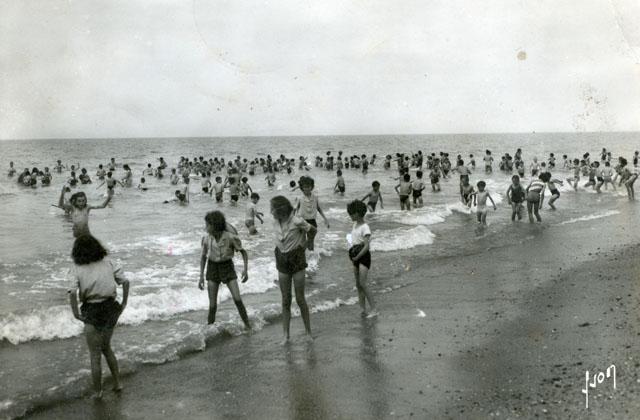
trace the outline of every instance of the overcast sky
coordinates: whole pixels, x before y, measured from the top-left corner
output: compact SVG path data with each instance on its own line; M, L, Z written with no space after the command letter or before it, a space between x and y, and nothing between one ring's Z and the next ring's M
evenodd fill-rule
M172 1L122 0L99 1L81 0L3 0L0 4L0 138L135 137L352 134L640 130L640 2L636 0L468 0L323 0L319 1L181 0Z

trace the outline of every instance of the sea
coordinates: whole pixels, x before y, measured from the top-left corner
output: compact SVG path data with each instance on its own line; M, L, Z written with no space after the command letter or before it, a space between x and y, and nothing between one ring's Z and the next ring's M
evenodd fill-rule
M213 326L206 325L207 293L198 289L200 241L204 233L206 212L220 209L239 231L239 236L249 254L249 280L239 285L254 329L258 335L264 325L279 321L280 299L274 257L273 223L268 202L274 195L285 195L293 201L301 192L290 192L289 183L302 175L313 176L319 201L330 223L329 229L320 223L315 252L308 254L307 297L313 312L337 310L342 306L358 304L352 276L324 276L332 281L316 281L317 274L348 269L346 236L352 227L346 209L348 201L366 196L374 180L380 182L384 207L365 217L372 230L373 277L377 254L410 253L428 258L463 256L474 243L506 243L526 241L533 229L587 228L592 221L618 214L630 205L624 186L599 193L581 186L576 193L565 181L556 211L542 210L543 223L512 222L505 194L512 177L496 168L501 156L521 148L527 170L534 156L545 162L553 152L558 160L552 177L565 180L571 174L562 168L562 154L576 159L589 152L593 160L599 160L602 147L629 160L640 147L640 132L562 133L276 137L6 140L0 142L0 233L0 417L17 417L34 409L85 395L90 387L89 357L80 322L74 319L69 307L67 290L73 286L71 251L73 240L70 219L55 205L70 172L54 173L51 186L23 187L7 175L10 160L17 169L54 167L57 161L87 169L94 182L74 188L87 194L89 204L98 205L105 199L105 189L94 175L98 166L114 158L119 165L114 174L117 179L123 176L122 164L129 164L134 173L134 188L118 188L108 208L90 211L90 230L107 248L111 258L121 264L131 283L129 303L121 317L112 342L124 374L134 373L150 365L168 363L205 349L218 339L231 339L245 333L227 289L222 286L217 321ZM261 195L257 208L265 214L265 223L256 225L260 234L251 237L244 226L246 199L231 207L227 193L222 205L200 190L199 179L192 179L190 204L163 203L174 197L167 170L163 179L147 177L147 191L135 189L148 163L155 167L162 156L172 169L181 157L264 158L282 154L297 161L301 155L310 163L311 170L277 174L276 186L269 187L260 168L248 180L253 190ZM402 212L394 188L398 174L394 163L389 171L382 168L385 154L414 153L420 150L424 154L448 152L452 160L459 154L467 161L472 153L477 164L470 183L484 180L498 208L488 214L486 227L477 226L474 210L460 204L457 175L441 180L442 192L431 192L427 170L423 207ZM336 154L378 156L366 175L356 169L343 169L347 192L343 197L333 192L337 174L314 165L315 157ZM482 158L489 148L496 160L493 173L485 175ZM377 279L377 283L393 289L395 279ZM235 257L236 268L241 269L241 257Z

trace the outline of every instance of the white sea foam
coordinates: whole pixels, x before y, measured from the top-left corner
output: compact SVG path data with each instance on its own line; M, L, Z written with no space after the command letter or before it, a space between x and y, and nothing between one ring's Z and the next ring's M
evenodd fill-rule
M409 229L403 228L387 230L375 232L371 244L372 251L390 251L407 249L422 245L429 245L433 243L435 236L429 229L422 225L420 225Z
M190 311L207 309L208 305L208 297L206 291L201 291L197 286L198 271L193 267L183 271L181 287L164 287L160 290L149 293L136 295L134 288L145 285L144 275L149 269L126 273L133 285L128 304L119 321L126 325L137 325L150 320L165 320L175 315ZM15 344L33 340L47 340L72 337L82 333L82 324L73 318L68 306L56 306L35 309L27 313L11 313L0 318L0 340L5 339ZM245 283L240 283L242 294L255 293L263 293L276 287L274 280L277 278L277 271L272 260L268 258L256 258L250 263L249 280ZM220 288L219 301L225 301L231 297L227 288ZM177 274L180 270L180 266L168 271ZM238 267L238 275L242 267ZM190 273L187 277L184 273Z
M598 213L594 214L571 219L558 223L560 225L570 224L602 218L609 217L615 215L620 214L620 212L616 210L611 210L603 213Z

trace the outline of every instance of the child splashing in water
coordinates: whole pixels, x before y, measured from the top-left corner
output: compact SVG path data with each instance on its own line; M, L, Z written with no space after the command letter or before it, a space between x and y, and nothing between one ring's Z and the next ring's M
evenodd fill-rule
M63 186L59 200L58 207L64 210L71 215L73 226L73 236L76 238L84 234L90 234L88 222L89 211L93 209L102 209L106 207L112 198L112 194L109 194L104 202L97 206L91 206L87 205L87 198L85 192L78 192L72 195L68 204L65 202L64 198L66 190L66 186Z

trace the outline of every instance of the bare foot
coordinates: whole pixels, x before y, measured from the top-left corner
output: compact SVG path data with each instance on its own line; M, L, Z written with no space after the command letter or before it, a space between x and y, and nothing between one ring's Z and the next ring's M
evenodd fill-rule
M91 397L95 400L101 400L103 396L103 391L101 390L99 391L94 393Z
M123 386L120 384L116 384L118 385L114 385L112 389L113 392L119 393L123 390Z
M368 318L368 319L377 317L379 314L379 312L375 309L374 309L365 317Z

